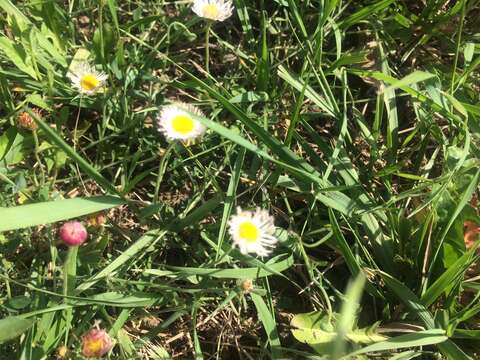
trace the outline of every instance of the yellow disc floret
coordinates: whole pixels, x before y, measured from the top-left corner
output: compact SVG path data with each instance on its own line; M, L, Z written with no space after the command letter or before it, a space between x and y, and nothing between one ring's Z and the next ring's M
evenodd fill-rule
M251 222L247 221L242 223L239 226L239 236L246 241L252 243L256 242L258 238L258 230L256 225Z
M176 115L172 120L172 127L176 132L181 134L184 135L191 133L194 128L194 122L192 118L186 115Z
M218 15L218 11L219 12L217 4L205 4L203 8L204 17L207 18L212 19L216 19Z
M99 339L93 339L86 342L85 346L88 350L89 352L94 354L97 353L102 349L103 345L103 341L100 337Z
M91 74L86 74L81 77L80 81L80 85L84 91L91 91L97 88L100 82L95 75Z

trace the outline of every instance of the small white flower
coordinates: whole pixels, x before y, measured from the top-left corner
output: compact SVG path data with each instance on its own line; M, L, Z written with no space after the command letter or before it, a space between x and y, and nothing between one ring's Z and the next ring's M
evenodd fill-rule
M199 109L192 105L183 103L174 103L174 104L163 107L158 115L157 120L159 131L163 133L168 140L175 140L188 141L202 135L206 131L206 127L193 117L192 114L194 115L203 117L204 115Z
M217 21L224 21L232 15L233 7L231 0L194 0L193 4L192 9L198 16L212 20Z
M108 76L105 73L96 71L94 68L87 63L81 63L75 67L72 71L67 74L67 76L71 81L74 87L78 89L80 93L84 94L91 95L95 94L100 88L102 88Z
M268 211L258 208L254 211L244 211L238 206L236 215L232 215L229 221L229 232L235 245L239 247L240 251L244 254L249 253L255 253L260 256L267 256L278 240L274 235L275 228L273 217L269 215Z

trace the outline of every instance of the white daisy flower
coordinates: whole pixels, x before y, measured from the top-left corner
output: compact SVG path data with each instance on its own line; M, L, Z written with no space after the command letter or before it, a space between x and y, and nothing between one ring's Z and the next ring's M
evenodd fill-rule
M105 73L96 71L92 66L87 63L81 63L68 73L67 76L71 81L74 87L78 89L80 93L84 94L91 95L95 94L100 88L102 88L108 76Z
M232 215L229 221L229 232L235 245L239 247L240 251L244 254L249 253L255 253L260 256L267 256L278 240L274 235L275 228L273 217L269 215L268 211L258 208L254 211L244 211L238 206L236 215Z
M218 21L224 21L232 15L233 7L231 0L194 0L193 4L192 9L198 16L211 20Z
M189 141L202 135L206 131L206 127L192 116L193 115L204 117L204 114L199 109L192 105L183 103L174 103L174 104L163 107L158 115L157 120L159 131L163 133L168 140L174 140Z

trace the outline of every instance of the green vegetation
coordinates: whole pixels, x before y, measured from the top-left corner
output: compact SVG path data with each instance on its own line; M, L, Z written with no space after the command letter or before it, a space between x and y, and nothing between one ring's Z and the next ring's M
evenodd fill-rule
M479 215L478 210L480 106L480 0L348 0L233 0L233 15L224 21L211 22L194 14L191 1L110 0L26 1L0 0L0 359L82 359L82 336L97 325L106 330L115 343L106 359L140 359L478 359L480 338ZM277 245L267 258L241 252L233 244L228 222L237 207L266 209L275 218ZM161 107L179 101L194 105L204 113L191 115L208 129L197 141L170 141L158 130L157 119ZM67 75L86 61L107 76L104 87L94 94L80 94ZM57 234L62 223L72 218L88 224L89 240L82 246L67 249Z

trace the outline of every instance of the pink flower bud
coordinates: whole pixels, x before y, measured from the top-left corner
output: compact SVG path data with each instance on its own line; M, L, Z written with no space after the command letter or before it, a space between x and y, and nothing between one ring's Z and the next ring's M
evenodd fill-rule
M88 234L86 229L83 224L77 221L72 221L64 224L60 229L60 236L64 243L69 246L76 246L80 245L86 241Z
M91 358L97 358L101 357L111 350L113 346L112 340L105 330L101 329L93 328L89 332L82 336L82 353L84 357Z

